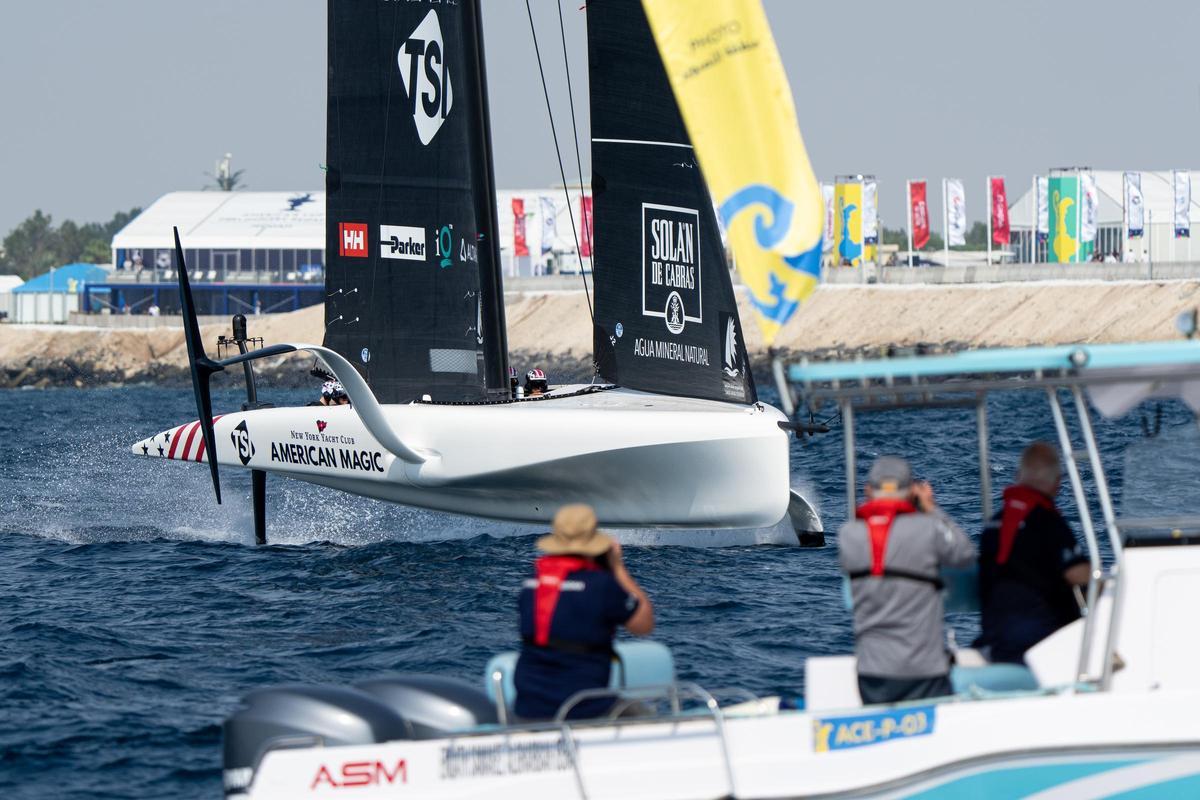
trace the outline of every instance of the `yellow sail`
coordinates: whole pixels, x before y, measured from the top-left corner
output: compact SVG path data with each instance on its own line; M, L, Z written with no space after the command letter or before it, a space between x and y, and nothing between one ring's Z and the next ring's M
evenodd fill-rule
M800 134L791 91L760 0L643 0L643 4L700 166L724 224L742 279L747 287L767 344L818 284L825 205Z

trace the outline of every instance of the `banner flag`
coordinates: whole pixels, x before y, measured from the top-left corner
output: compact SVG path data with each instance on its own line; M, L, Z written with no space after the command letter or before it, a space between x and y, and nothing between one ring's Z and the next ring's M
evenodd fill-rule
M862 184L856 181L848 183L835 183L835 192L834 237L836 249L836 264L843 266L859 266L862 262L864 253L862 219Z
M863 184L863 239L864 245L873 245L878 244L877 182L873 180L866 180Z
M1144 218L1145 214L1144 203L1141 188L1141 172L1124 172L1124 213L1127 232L1127 237L1133 238L1142 237L1144 232Z
M822 191L825 207L825 220L822 249L823 252L828 252L832 250L834 241L834 186L831 184L821 184Z
M1048 234L1050 241L1048 260L1054 263L1077 263L1080 259L1078 234L1079 226L1079 210L1076 206L1076 198L1079 191L1079 175L1056 175L1048 180L1049 205L1053 212L1050 216Z
M1080 242L1085 244L1094 242L1096 238L1098 225L1097 221L1099 200L1097 187L1094 175L1089 172L1081 172L1080 177L1080 200L1083 207L1082 212L1080 236ZM1086 248L1090 253L1090 248Z
M1049 236L1050 228L1048 176L1037 176L1037 234L1044 239Z
M1174 226L1176 238L1190 238L1190 218L1191 190L1190 173L1186 170L1173 170L1174 196Z
M920 250L927 246L930 238L930 229L927 198L927 185L925 181L911 181L910 186L910 213L912 236L912 245L915 250Z
M589 195L580 195L580 223L581 229L580 254L581 258L591 258L593 246L593 198ZM581 262L581 270L584 268Z
M1004 177L990 177L992 242L996 245L1008 245L1010 241L1010 232L1009 211L1007 203Z
M644 8L698 162L725 225L740 274L768 346L820 280L823 197L802 140L791 90L761 0L727 0L717 3L697 3L693 0L642 0Z
M946 206L946 228L947 242L949 246L962 246L966 244L965 191L961 179L944 179Z
M526 219L523 198L513 198L511 203L514 221L513 232L514 255L518 257L529 255L526 237Z
M553 250L557 237L557 212L553 201L550 197L540 196L541 220L541 253L545 255Z

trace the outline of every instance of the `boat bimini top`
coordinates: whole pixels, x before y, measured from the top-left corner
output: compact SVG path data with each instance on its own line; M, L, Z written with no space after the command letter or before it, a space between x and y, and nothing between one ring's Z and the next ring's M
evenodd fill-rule
M811 418L827 404L837 405L843 424L846 467L846 496L851 517L856 505L855 414L909 408L974 408L977 425L980 493L983 519L993 516L986 396L994 391L1039 390L1046 394L1075 501L1091 567L1091 578L1086 592L1087 608L1094 610L1103 584L1113 591L1113 602L1107 605L1109 619L1101 621L1098 613L1085 616L1076 683L1106 689L1111 682L1124 550L1131 532L1166 532L1164 538L1136 540L1139 544L1176 542L1200 530L1200 516L1161 516L1117 517L1091 422L1091 406L1107 418L1121 416L1149 398L1179 398L1195 413L1200 412L1200 341L1185 341L984 349L947 355L902 357L823 363L802 362L786 365L778 358L772 365L786 414ZM1078 463L1088 463L1113 563L1107 572L1102 568L1099 540ZM1062 392L1070 393L1083 449L1075 449L1062 402ZM1089 656L1097 630L1105 631L1106 643L1098 672Z

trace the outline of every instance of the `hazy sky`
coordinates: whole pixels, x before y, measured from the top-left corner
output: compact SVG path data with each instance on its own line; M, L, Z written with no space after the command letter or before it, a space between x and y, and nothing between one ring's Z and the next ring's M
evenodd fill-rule
M892 228L902 224L905 177L965 178L969 218L982 217L985 174L1005 174L1014 199L1035 172L1066 164L1115 169L1200 168L1200 85L1194 52L1200 5L1192 0L1025 0L898 2L764 0L795 94L801 128L820 179L851 172L874 172L880 179L881 217ZM229 150L251 189L315 189L324 185L325 3L319 0L56 0L3 3L0 21L0 236L35 208L81 221L106 219L119 209L148 204L167 191L202 188L217 156ZM523 0L482 0L499 187L554 185L558 176ZM560 121L568 123L554 0L532 0ZM586 53L583 0L563 0L577 108L586 127ZM936 229L941 215L940 199L932 202Z

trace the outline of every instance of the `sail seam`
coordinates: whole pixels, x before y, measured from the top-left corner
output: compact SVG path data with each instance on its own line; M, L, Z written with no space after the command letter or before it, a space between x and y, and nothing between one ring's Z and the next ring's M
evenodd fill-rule
M692 144L649 140L620 139L610 138L593 138L591 142L598 143L632 144L656 146L675 147L689 149L693 149Z

